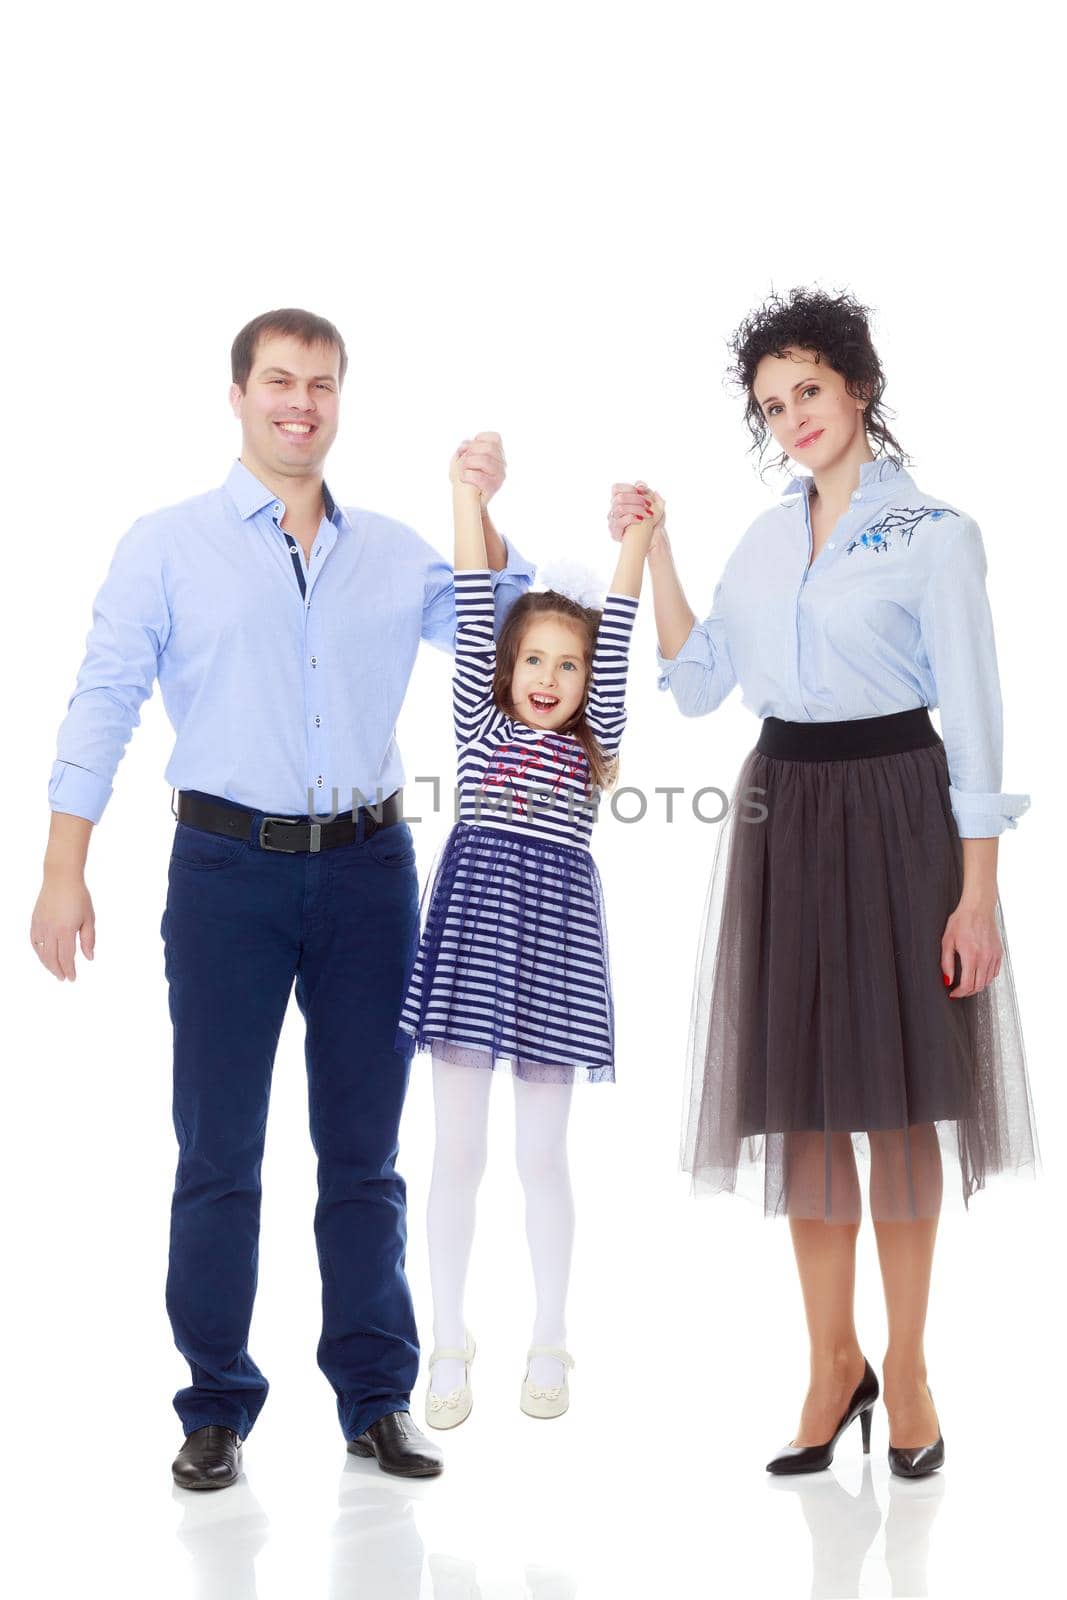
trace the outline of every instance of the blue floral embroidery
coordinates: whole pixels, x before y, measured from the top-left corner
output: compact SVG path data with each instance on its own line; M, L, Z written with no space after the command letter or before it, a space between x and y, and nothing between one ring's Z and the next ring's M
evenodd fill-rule
M859 546L877 551L886 551L892 542L890 534L899 534L910 548L911 539L919 524L927 518L936 521L948 516L958 516L957 512L947 508L921 508L892 508L877 522L848 544L847 554Z

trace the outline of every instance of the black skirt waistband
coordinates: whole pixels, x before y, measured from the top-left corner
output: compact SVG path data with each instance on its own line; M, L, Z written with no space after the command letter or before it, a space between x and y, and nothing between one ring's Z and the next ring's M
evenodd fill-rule
M771 717L764 719L756 748L763 755L778 759L808 761L829 761L888 755L942 744L941 739L930 718L929 709L923 706L892 714L827 722L793 722Z

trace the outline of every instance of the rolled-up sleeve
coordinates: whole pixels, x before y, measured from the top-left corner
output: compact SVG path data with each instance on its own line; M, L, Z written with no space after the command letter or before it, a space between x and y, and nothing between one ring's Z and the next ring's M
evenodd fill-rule
M950 779L949 799L961 838L993 837L1014 826L1030 804L1029 795L1002 792L1002 705L992 617L985 585L987 565L980 529L972 519L962 516L946 537L945 547L926 584L919 617L922 644L934 679Z
M677 655L672 658L665 658L657 647L656 654L658 671L657 686L660 690L670 690L682 714L693 717L707 714L718 708L737 682L736 674L730 655L723 612L723 584L721 580L714 591L711 611L703 621L695 623Z
M119 540L107 575L93 603L93 623L86 640L86 652L57 739L57 752L48 787L49 809L99 822L111 794L114 774L140 716L140 707L151 694L161 654L169 637L171 621L165 590L160 536L151 519L141 519Z

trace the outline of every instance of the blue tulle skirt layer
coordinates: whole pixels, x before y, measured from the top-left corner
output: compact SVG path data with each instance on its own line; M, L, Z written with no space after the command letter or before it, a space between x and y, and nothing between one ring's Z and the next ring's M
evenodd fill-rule
M423 897L420 944L404 1002L397 1039L397 1049L430 1048L439 1058L472 1066L510 1065L517 1076L533 1081L614 1081L614 1016L602 888L596 865L586 849L462 822L453 827L441 851Z

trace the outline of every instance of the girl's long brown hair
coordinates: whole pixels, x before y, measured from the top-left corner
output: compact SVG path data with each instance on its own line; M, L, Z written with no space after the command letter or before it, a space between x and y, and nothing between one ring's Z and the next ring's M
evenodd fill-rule
M578 629L583 640L586 669L586 691L579 709L570 720L555 731L570 734L578 741L589 762L592 786L608 790L617 780L618 762L616 757L605 755L587 721L586 706L596 640L602 612L596 607L584 607L567 596L551 590L524 593L516 600L508 612L497 639L494 697L498 706L506 715L514 717L516 713L511 698L511 683L522 638L532 618L545 615L554 616Z

